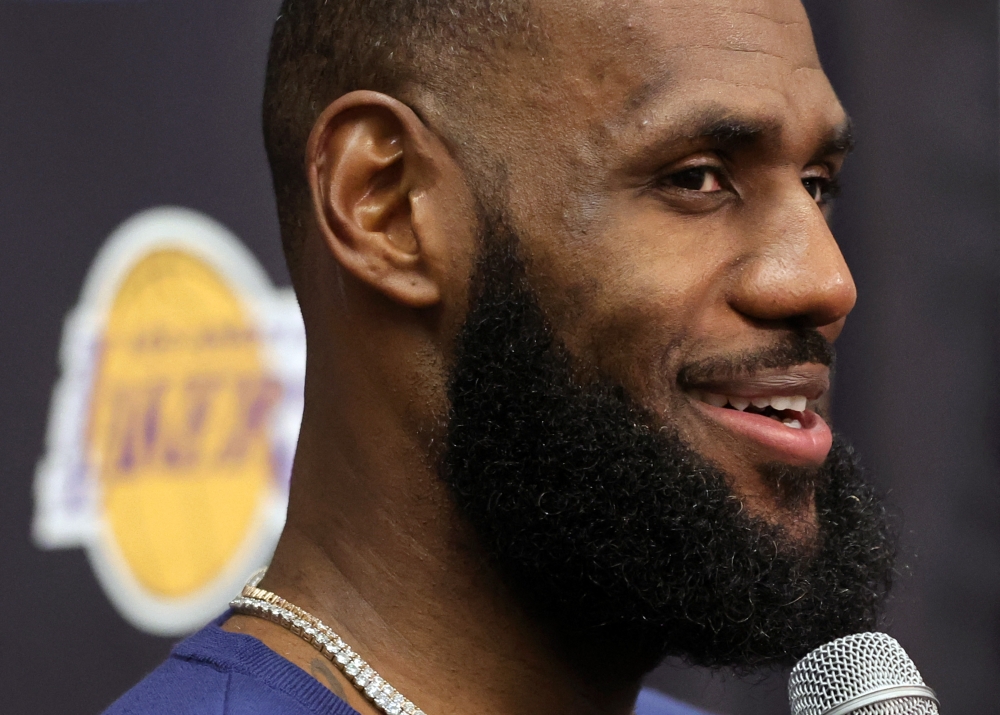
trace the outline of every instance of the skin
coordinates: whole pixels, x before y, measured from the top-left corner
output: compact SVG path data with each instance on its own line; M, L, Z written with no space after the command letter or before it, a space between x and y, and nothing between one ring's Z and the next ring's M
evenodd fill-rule
M784 510L759 473L772 454L711 418L679 380L683 368L772 346L794 327L814 327L832 342L856 300L855 288L817 197L844 160L846 116L820 68L804 12L796 0L721 1L639 0L627 3L539 1L536 21L546 40L541 48L513 52L499 71L478 77L445 98L413 86L401 101L373 92L353 92L334 101L316 122L306 160L316 209L296 285L309 337L306 402L286 527L263 587L278 593L328 623L398 689L428 713L585 713L623 715L632 711L642 673L605 676L596 653L566 659L485 564L474 537L455 513L430 457L441 431L450 347L466 309L477 226L468 166L504 165L503 193L530 257L530 277L559 334L585 370L602 371L623 383L653 411L678 426L689 443L729 472L735 492L750 510L807 537L815 522L812 501ZM377 712L337 670L323 671L312 647L270 622L236 615L224 627L255 636L345 697L363 715ZM787 384L795 370L750 376L767 384ZM822 366L799 366L813 383L826 384Z

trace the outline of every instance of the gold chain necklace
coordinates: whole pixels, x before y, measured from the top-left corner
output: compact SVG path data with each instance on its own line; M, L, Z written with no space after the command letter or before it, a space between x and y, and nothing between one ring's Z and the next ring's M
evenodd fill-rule
M285 628L314 647L329 660L355 685L356 689L386 715L426 715L386 681L364 660L358 655L331 629L313 615L273 593L256 587L265 574L267 569L261 569L253 575L243 589L242 594L229 604L234 612L271 621Z
M337 667L354 685L356 689L386 715L426 715L375 671L369 664L356 653L331 629L314 616L277 595L257 587L267 569L262 569L254 574L243 589L242 594L231 602L230 606L234 612L268 620L285 628L314 647Z

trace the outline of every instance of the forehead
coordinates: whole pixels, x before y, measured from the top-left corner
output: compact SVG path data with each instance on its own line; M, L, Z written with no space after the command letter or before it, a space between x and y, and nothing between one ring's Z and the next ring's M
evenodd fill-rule
M799 0L586 0L545 0L538 5L539 19L547 39L546 79L528 87L526 97L533 106L561 116L568 125L584 123L618 133L622 128L648 125L676 114L696 112L699 104L718 112L728 109L741 115L759 115L761 119L791 130L801 127L819 133L842 122L843 112L821 68L806 14Z

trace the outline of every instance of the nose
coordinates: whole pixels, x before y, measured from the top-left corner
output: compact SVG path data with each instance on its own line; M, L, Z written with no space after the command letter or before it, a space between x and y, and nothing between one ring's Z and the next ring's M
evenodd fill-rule
M767 210L750 217L753 227L749 232L747 251L740 263L736 280L728 297L730 306L755 322L777 323L817 328L830 340L835 339L843 326L844 320L855 304L857 295L853 278L822 211L799 182L797 189L793 186Z

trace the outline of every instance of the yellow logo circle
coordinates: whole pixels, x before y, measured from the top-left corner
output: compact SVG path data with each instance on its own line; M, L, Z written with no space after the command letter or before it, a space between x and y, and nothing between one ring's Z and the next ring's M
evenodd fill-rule
M195 628L223 610L249 573L266 562L280 530L287 493L287 481L301 409L305 332L291 291L275 291L250 254L223 227L192 211L159 208L130 220L112 236L91 271L80 304L67 321L63 347L63 375L53 400L48 449L36 476L35 541L48 548L84 545L106 590L125 617L149 633L174 634Z
M271 469L267 429L282 388L263 368L260 341L239 299L211 267L180 251L158 251L142 259L124 279L109 314L96 384L90 430L91 461L100 477L105 517L128 564L140 582L154 594L179 597L196 591L217 575L242 543L269 485Z

